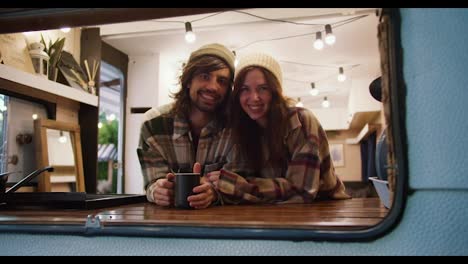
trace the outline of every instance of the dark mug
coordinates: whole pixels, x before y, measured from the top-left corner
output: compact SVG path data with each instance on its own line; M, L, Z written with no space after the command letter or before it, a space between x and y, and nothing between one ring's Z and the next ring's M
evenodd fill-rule
M194 194L193 188L200 185L200 173L175 173L175 207L180 208L188 209L192 209L187 200L189 196Z

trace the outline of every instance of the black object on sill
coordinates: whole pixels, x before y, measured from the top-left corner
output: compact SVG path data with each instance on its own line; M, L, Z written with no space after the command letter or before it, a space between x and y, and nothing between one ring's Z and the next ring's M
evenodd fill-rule
M132 107L131 110L131 114L143 114L147 111L151 109L151 107Z
M20 188L33 179L43 172L46 171L53 172L54 170L54 168L49 166L35 171L34 171L25 177L13 186L7 191L5 191L5 194L12 193L16 191L16 190Z
M24 209L28 208L35 209L49 208L64 209L95 209L137 203L146 202L146 195L126 194L88 194L84 192L23 192L15 193L15 191L46 170L49 171L53 171L53 167L44 167L46 168L36 170L24 178L7 191L3 190L0 194L0 208L13 209Z
M59 209L82 209L86 210L103 208L129 204L146 202L146 195L126 194L89 194L82 192L20 192L18 193L5 194L4 202L5 204L0 205L0 208L13 209L42 209L46 208Z

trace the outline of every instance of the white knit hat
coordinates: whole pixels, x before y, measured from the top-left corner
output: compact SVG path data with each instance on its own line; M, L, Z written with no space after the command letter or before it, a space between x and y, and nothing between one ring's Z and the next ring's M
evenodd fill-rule
M240 60L236 68L235 75L235 79L241 71L247 67L254 66L259 66L269 70L277 79L281 86L282 84L282 73L281 68L278 62L274 58L267 54L263 53L250 53L250 54L243 56Z
M232 73L233 71L234 73L234 65L235 57L233 52L228 49L223 45L217 43L213 43L213 44L204 45L197 50L193 51L190 56L189 61L190 61L195 58L198 57L205 55L212 55L220 58L224 60L228 65Z

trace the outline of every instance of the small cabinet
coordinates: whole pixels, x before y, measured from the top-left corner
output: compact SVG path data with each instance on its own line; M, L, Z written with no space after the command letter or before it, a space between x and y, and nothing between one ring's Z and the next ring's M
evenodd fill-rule
M98 133L97 129L98 111L98 96L55 82L40 77L17 69L9 66L0 64L0 92L9 96L17 97L23 99L33 102L39 102L47 105L49 114L48 118L58 121L73 123L80 125L82 131L80 134L81 141L83 145L87 144L87 147L82 150L83 163L86 192L91 193L96 193L97 163L97 141ZM94 121L95 122L94 129L88 129Z

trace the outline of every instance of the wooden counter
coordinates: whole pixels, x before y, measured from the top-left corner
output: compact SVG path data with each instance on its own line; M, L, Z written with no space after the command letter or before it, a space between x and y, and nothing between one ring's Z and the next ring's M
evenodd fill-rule
M0 230L2 225L86 225L89 216L92 220L99 216L100 228L121 226L132 227L158 227L177 226L191 227L250 228L329 230L360 230L376 225L387 215L388 211L380 202L378 198L355 198L350 200L328 201L320 201L310 204L262 205L217 206L199 210L187 210L171 208L165 208L149 203L141 203L94 210L40 210L36 209L16 210L10 210L0 209Z

